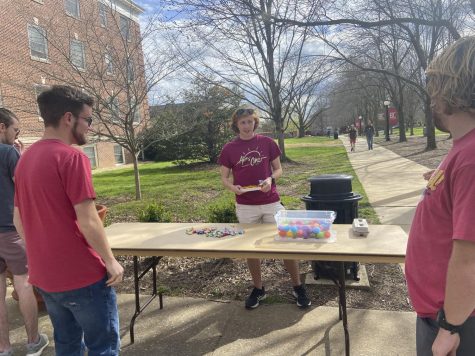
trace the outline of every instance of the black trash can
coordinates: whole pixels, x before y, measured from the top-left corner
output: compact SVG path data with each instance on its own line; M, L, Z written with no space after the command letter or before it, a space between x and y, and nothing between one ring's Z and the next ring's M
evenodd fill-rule
M358 202L362 199L361 195L352 192L351 175L335 174L329 174L308 178L311 186L310 194L301 198L305 203L307 210L331 210L336 212L335 224L352 224L354 218L358 218ZM338 267L341 262L321 261L313 261L312 265L315 280L321 277L334 277L338 275ZM346 278L352 278L355 280L359 280L358 276L359 266L358 262L345 262L345 274Z
M334 133L334 138L335 140L338 139L338 135L339 135L337 130L335 130Z

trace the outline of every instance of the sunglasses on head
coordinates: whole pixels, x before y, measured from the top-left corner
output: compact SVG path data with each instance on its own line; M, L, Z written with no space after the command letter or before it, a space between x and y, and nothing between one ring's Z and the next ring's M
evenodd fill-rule
M244 109L238 109L236 112L236 116L245 116L254 114L254 109L246 108L242 108Z

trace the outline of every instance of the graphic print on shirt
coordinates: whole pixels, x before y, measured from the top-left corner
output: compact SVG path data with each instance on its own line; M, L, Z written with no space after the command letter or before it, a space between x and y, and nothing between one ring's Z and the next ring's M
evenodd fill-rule
M445 171L438 168L437 168L431 176L427 184L421 199L423 199L424 196L429 195L436 190L438 185L442 183L444 181L445 177L444 173Z
M264 153L259 151L259 146L252 150L250 148L247 153L245 152L242 153L239 160L236 165L241 165L241 167L253 166L257 166L260 165L263 160L267 158L264 154Z

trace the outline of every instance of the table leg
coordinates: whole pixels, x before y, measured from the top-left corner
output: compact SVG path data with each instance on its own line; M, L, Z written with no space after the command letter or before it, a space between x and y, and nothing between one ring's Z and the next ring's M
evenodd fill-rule
M156 271L156 267L162 257L153 256L149 264L145 267L143 272L139 276L139 265L138 256L134 256L133 259L134 266L133 267L134 272L135 306L135 312L131 319L129 328L130 332L130 343L133 344L135 340L134 333L134 328L135 320L150 303L154 299L158 296L159 300L160 309L163 309L163 297L161 292L157 292L157 286L156 279L157 275ZM152 294L150 298L146 300L143 306L141 306L140 301L140 288L139 281L152 269L152 275L153 279L152 286Z
M345 355L348 356L350 355L350 344L348 327L347 320L346 292L345 283L345 267L344 262L340 262L338 286L339 292L339 306L340 320L342 320L343 324L345 339Z

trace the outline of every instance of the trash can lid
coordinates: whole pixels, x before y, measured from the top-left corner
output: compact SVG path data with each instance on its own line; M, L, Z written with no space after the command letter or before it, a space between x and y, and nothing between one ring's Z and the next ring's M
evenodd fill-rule
M348 196L354 195L352 193L352 186L351 181L353 178L353 176L344 174L327 174L308 178L311 186L310 197L323 197L333 196L337 197Z

